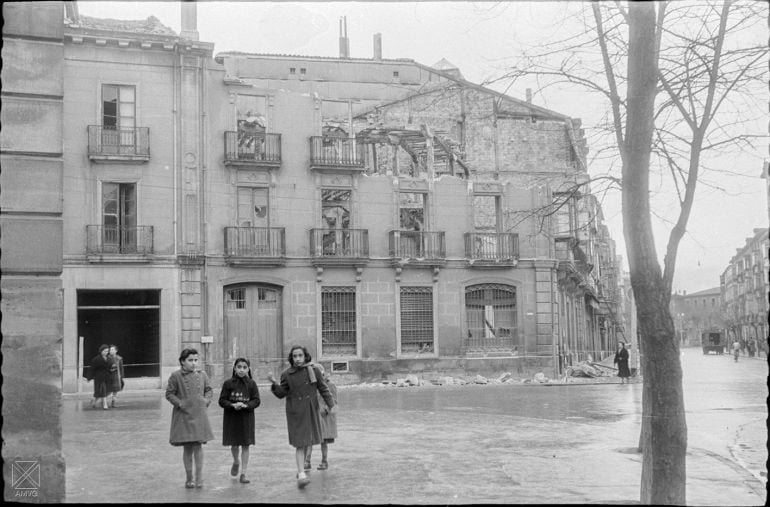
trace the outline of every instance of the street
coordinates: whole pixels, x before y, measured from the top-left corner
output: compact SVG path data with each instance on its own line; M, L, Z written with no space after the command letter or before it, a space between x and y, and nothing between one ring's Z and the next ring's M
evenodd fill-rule
M470 503L638 503L642 457L635 452L640 428L642 383L586 385L489 385L398 387L344 386L339 389L339 438L330 446L328 471L316 471L321 449L314 448L312 481L303 491L296 488L293 449L288 444L283 403L261 386L262 405L256 410L258 444L252 448L248 474L252 484L243 485L230 477L231 451L221 445L222 410L214 402L208 410L216 438L205 446L204 490L185 490L181 450L167 444L171 407L160 391L121 393L117 409L106 411L90 409L87 397L67 396L63 403L63 452L67 465L66 502L192 502L465 504ZM700 349L686 349L683 357L687 422L689 431L687 496L689 505L765 505L767 360L743 357L736 364L729 355L702 355Z

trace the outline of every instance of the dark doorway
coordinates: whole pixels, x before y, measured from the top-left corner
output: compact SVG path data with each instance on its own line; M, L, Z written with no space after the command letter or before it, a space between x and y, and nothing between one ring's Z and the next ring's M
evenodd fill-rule
M79 290L77 294L78 312L78 335L84 338L83 355L79 360L85 369L90 361L96 355L101 344L118 346L118 353L123 359L126 378L145 377L160 377L160 290L107 290L103 291Z

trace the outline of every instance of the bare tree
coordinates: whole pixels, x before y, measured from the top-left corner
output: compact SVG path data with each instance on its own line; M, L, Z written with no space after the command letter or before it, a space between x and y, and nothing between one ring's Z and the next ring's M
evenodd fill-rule
M751 133L750 124L764 107L752 103L754 88L760 98L767 79L767 45L750 43L751 31L767 18L767 4L728 1L701 3L592 2L591 8L582 10L586 30L540 48L536 54L525 54L519 65L499 79L515 80L536 75L543 90L555 84L571 83L607 99L609 113L597 127L599 147L593 161L618 162L622 169L622 198L624 234L643 348L642 367L644 373L642 430L639 445L643 458L640 498L643 504L685 504L687 431L684 408L679 347L669 307L678 247L686 230L699 180L703 179L705 152L743 149L762 136ZM653 236L650 182L651 174L670 174L679 205L679 213L670 232L661 269ZM610 162L610 173L618 168Z

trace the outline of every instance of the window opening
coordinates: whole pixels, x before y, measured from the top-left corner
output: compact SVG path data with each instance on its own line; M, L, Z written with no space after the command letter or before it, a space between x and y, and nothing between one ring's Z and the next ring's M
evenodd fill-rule
M242 309L246 309L245 288L238 288L236 289L231 289L227 291L228 296L226 304L228 310Z
M430 353L434 351L433 314L433 295L431 287L402 287L400 293L401 341L401 353Z
M121 153L120 147L136 148L136 110L135 105L136 99L135 86L130 86L103 84L102 89L102 150L108 152L112 150Z
M498 349L513 352L518 351L519 344L518 339L516 301L516 287L500 284L483 284L466 288L465 300L467 323L467 330L466 347L488 350Z
M136 191L135 184L114 183L102 182L102 241L105 252L126 253L136 252L137 246L136 201Z
M355 287L323 287L321 297L322 315L322 355L356 355L356 324Z
M339 255L350 248L350 233L346 230L350 228L350 204L352 192L350 190L322 189L322 208L321 212L324 227L330 231L323 234L323 251L324 255Z

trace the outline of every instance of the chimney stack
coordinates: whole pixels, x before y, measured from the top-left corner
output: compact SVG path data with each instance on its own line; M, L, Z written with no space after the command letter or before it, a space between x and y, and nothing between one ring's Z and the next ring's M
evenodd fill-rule
M347 25L346 16L340 17L340 33L339 42L340 58L350 58L349 41L347 35Z
M197 30L197 4L193 1L186 0L181 3L181 31L180 36L183 38L197 41L199 38L199 34Z
M527 103L531 103L532 101L532 92L531 88L526 88L526 101Z
M375 33L373 36L373 44L374 48L373 53L373 59L376 61L382 61L382 37L381 33Z

